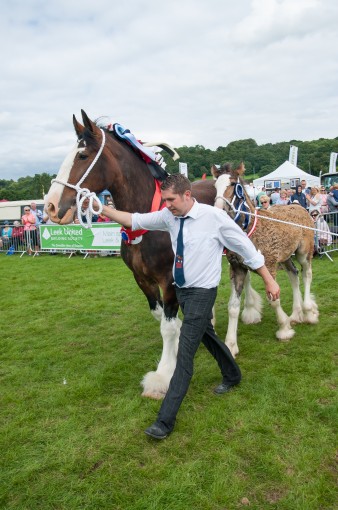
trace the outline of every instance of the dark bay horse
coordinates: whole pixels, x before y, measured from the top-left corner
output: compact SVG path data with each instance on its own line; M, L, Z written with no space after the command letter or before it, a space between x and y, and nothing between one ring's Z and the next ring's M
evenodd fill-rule
M293 290L293 309L290 318L283 310L279 300L269 302L275 311L279 328L276 335L279 340L286 341L293 337L295 332L292 327L292 323L317 323L319 314L314 298L311 294L312 269L311 264L313 255L314 235L312 230L292 225L293 224L313 228L313 224L307 211L299 205L276 205L265 211L256 210L245 190L244 183L241 178L245 170L243 163L233 170L229 164L219 170L215 166L211 169L216 181L217 196L215 205L226 210L233 218L237 214L232 211L231 204L237 204L237 209L245 204L250 215L241 211L238 218L241 224L247 222L246 230L253 243L264 256L266 266L275 279L277 270L280 266L286 270ZM242 319L246 324L259 322L261 318L261 299L258 293L252 289L250 282L250 273L236 254L227 251L227 257L230 263L231 293L228 308L229 320L225 343L235 357L238 353L237 330L241 296L243 290L245 290L245 299ZM298 272L291 259L293 253L301 266L304 286L304 300L301 293ZM243 191L243 201L238 197ZM238 190L236 197L236 185L240 186Z
M120 140L114 133L99 127L89 119L85 112L81 110L83 122L82 126L73 115L73 122L78 141L71 153L66 157L59 171L56 181L52 184L47 196L45 208L51 220L56 223L67 224L73 221L77 211L76 196L79 183L90 192L99 193L105 189L110 191L117 209L124 211L145 213L150 211L156 187L154 178L151 174L147 165L130 146ZM131 270L137 283L147 298L151 312L160 323L163 346L162 355L156 370L145 374L142 383L144 396L160 399L165 395L176 364L176 356L181 322L178 316L178 305L174 288L172 275L173 255L169 233L154 231L143 235L137 244L121 244L121 255L125 263ZM214 181L206 180L193 184L193 195L199 201L213 206L216 194Z

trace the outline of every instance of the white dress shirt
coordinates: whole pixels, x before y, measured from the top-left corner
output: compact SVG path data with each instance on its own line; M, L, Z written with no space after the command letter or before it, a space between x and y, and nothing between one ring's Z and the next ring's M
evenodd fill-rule
M185 287L213 288L218 286L221 276L221 261L224 247L239 254L244 259L244 263L252 269L258 269L264 265L264 257L255 247L248 237L234 221L223 210L195 201L187 216L183 227ZM175 217L167 207L160 211L142 214L138 213L132 214L132 230L144 229L166 231L170 234L173 250L176 255L177 239L180 224L179 217Z

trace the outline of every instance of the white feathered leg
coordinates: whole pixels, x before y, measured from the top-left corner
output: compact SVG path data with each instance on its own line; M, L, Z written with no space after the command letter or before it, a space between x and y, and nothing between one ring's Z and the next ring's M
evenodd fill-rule
M241 300L239 295L237 294L233 280L231 278L231 294L228 305L228 327L225 342L234 358L239 352L237 340L238 320L240 312L240 308Z
M298 273L291 271L287 269L287 274L289 278L292 287L293 295L293 306L292 313L290 317L290 323L301 323L304 321L303 310L303 302L301 293L300 288L300 283Z
M176 366L176 361L181 322L180 318L167 319L163 312L161 322L161 332L163 340L163 346L162 355L156 371L148 372L144 377L141 383L143 387L142 396L149 397L155 399L163 399L166 393L172 376Z
M319 314L318 307L315 301L314 297L311 293L312 273L312 269L311 262L308 261L306 255L297 257L302 267L302 274L304 286L304 299L303 306L304 318L304 322L313 324L317 323L319 318Z
M262 300L259 294L253 289L251 285L251 280L250 273L248 270L246 277L245 276L244 289L245 293L244 306L241 316L243 323L248 324L252 324L259 323L261 320Z
M294 336L295 332L291 327L289 318L282 308L280 303L280 299L273 301L269 301L271 306L275 311L278 324L280 327L276 334L277 338L282 341L286 341L290 339Z

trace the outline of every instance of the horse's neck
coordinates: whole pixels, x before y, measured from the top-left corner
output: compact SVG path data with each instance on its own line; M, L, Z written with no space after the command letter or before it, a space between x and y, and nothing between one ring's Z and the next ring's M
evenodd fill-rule
M248 207L251 214L250 216L248 225L247 230L249 231L253 224L254 224L255 218L255 207L251 200L251 199L246 190L244 186L244 184L242 180L241 182L243 189L246 203Z
M116 141L112 144L110 168L108 172L110 184L108 188L112 195L116 209L131 212L150 212L155 189L154 179L151 174L145 162L120 142Z
M235 181L242 186L242 188L246 203L247 204L249 208L251 213L254 213L255 209L255 207L252 202L246 190L244 181L240 178L239 179Z

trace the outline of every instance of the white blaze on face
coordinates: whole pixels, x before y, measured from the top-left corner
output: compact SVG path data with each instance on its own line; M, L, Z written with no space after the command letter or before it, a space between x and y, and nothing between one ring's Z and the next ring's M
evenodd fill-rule
M222 209L224 208L224 201L220 198L217 197L223 197L225 191L230 184L230 176L227 174L221 174L217 179L215 183L216 191L216 196L215 207Z
M61 166L57 175L56 179L66 183L68 182L71 170L73 166L75 158L78 152L84 149L78 149L77 144L74 147L66 157L63 162ZM56 182L53 182L51 186L45 201L46 204L53 203L55 207L58 207L64 188L64 185Z

